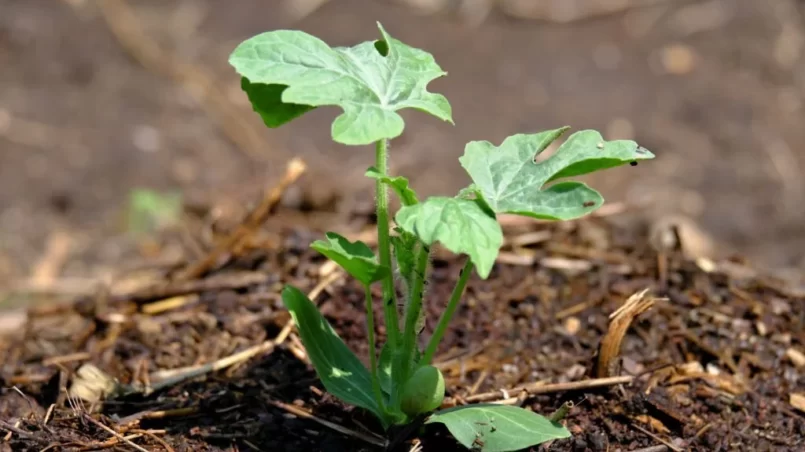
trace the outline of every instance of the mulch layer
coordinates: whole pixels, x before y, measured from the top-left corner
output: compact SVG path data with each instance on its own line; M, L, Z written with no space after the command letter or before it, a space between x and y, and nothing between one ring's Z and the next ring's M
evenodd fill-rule
M737 259L721 262L685 259L673 231L651 231L644 226L618 226L603 216L561 224L530 222L506 225L507 242L489 279L473 277L436 360L448 382L447 406L481 401L517 404L547 415L570 406L563 420L574 436L533 449L556 451L805 451L805 305L803 295ZM343 405L323 391L278 295L287 282L309 293L348 345L365 360L367 351L362 289L307 246L322 233L296 225L266 229L239 244L233 258L198 277L176 277L198 260L204 263L205 235L163 238L155 247L177 245L187 252L183 262L133 270L113 288L63 304L31 307L22 331L0 339L0 429L0 451L89 450L205 451L370 451L382 449L440 451L462 450L441 425L384 433L368 414ZM465 257L438 252L433 260L427 296L428 324L422 338L427 338L445 304ZM382 325L380 304L375 324Z

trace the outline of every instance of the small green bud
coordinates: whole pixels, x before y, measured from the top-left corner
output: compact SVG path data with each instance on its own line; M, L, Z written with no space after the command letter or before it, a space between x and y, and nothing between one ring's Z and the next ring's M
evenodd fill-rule
M417 415L435 410L442 404L445 393L445 385L443 376L439 370L435 367L428 365L419 368L410 378L403 387L401 405L402 411L409 416L413 417Z

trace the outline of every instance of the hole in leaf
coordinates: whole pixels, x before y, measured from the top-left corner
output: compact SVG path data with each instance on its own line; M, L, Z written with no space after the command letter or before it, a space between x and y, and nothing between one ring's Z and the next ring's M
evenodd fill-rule
M389 50L388 43L384 40L378 40L374 42L374 46L378 53L384 57L388 55Z

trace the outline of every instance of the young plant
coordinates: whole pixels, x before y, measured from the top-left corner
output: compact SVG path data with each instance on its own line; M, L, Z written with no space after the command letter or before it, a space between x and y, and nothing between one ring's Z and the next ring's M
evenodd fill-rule
M295 322L310 359L326 390L345 402L373 412L385 429L425 416L425 423L442 423L465 447L487 451L512 451L571 435L562 425L525 409L500 405L469 405L438 411L446 393L442 374L431 362L474 270L484 280L490 275L504 237L496 215L513 214L548 220L568 220L585 216L603 205L603 196L583 183L558 180L655 157L631 140L605 141L597 131L587 130L572 134L551 157L537 163L534 158L568 130L568 126L538 133L512 135L498 146L486 141L469 142L459 162L474 182L455 196L435 196L420 201L404 177L388 175L388 142L402 134L405 123L397 111L412 107L453 124L451 107L445 96L427 91L428 82L446 75L430 54L394 39L378 24L381 38L351 47L333 47L302 31L282 30L263 33L242 42L233 52L229 61L241 76L241 86L267 127L276 128L320 106L339 106L342 112L331 125L332 140L347 145L375 145L375 163L365 174L376 181L378 256L363 242L351 242L333 231L311 246L337 263L364 286L370 363L368 370L318 311L314 303L295 287L285 286L281 296ZM437 243L455 253L468 256L445 309L424 349L420 348L418 339L424 324L422 304L432 246ZM371 285L382 284L382 302L387 338L378 357L375 344ZM394 216L396 227L390 229L388 187L395 192L403 205ZM394 279L402 281L403 302L398 305Z

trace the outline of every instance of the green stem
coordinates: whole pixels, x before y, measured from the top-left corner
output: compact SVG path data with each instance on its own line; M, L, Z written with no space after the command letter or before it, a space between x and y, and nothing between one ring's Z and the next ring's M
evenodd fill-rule
M382 280L384 317L388 344L392 353L391 375L393 383L390 403L393 410L398 407L403 368L399 364L399 324L397 310L396 291L394 285L394 277L393 272L389 272L388 276ZM392 270L391 257L388 208L389 200L387 188L381 179L376 179L376 204L379 259L380 265ZM383 176L387 176L388 142L384 139L376 142L376 169Z
M452 293L450 299L428 344L425 352L421 361L424 366L430 363L440 342L446 331L450 321L459 303L471 274L474 267L472 260L468 258L467 261L461 271L460 276Z
M383 398L377 372L377 363L375 337L375 332L373 306L370 285L365 285L365 308L367 316L367 333L369 345L369 350L372 386L376 402L380 408L381 412L385 412L385 406L383 402Z
M412 275L412 280L409 286L409 299L406 307L404 331L403 336L403 354L401 358L401 363L405 366L403 374L403 382L409 378L409 373L412 369L410 364L413 362L414 350L416 346L417 333L415 329L416 325L421 313L425 278L430 255L430 248L423 243L417 251L415 259L415 268Z
M377 227L378 237L379 259L380 264L388 269L392 269L391 259L388 210L389 198L386 186L379 178L376 182ZM394 286L393 274L390 272L388 276L382 280L384 317L388 340L392 345L392 350L397 349L399 337L399 327L396 303L396 292ZM376 168L381 175L387 176L387 161L388 145L387 140L378 140L376 144Z

